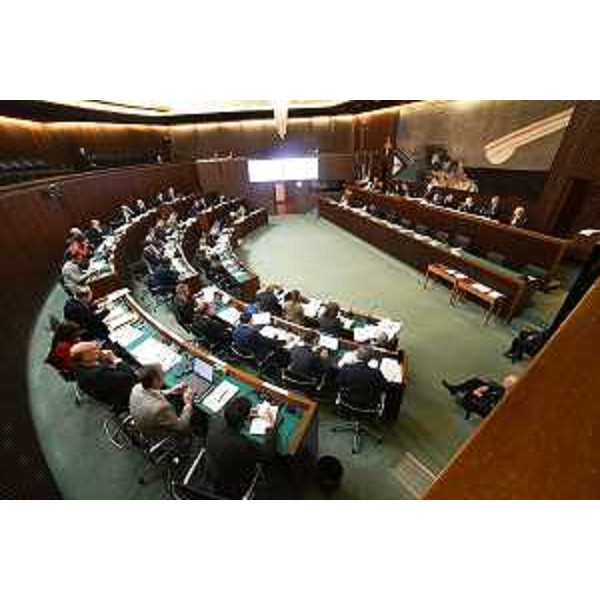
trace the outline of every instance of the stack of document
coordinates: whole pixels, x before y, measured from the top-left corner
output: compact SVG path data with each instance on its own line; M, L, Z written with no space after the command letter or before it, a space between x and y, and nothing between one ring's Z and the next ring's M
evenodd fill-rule
M313 319L317 318L321 305L321 302L317 299L311 298L308 303L303 305L304 311L305 316L309 318Z
M269 403L268 400L259 404L256 408L256 412L257 416L252 420L250 427L250 434L255 435L264 435L267 431L276 421L278 412L278 407Z
M500 292L493 290L492 291L488 293L490 297L495 300L503 296L502 295Z
M353 364L357 362L356 352L354 351L348 351L344 353L344 354L338 362L338 368L342 368L344 366L348 364Z
M319 345L324 348L334 351L337 351L339 347L339 340L334 337L322 334L321 333L319 341Z
M231 325L235 326L238 324L241 313L234 307L228 307L218 312L217 316Z
M395 359L387 357L384 357L381 362L380 369L383 375L388 382L393 383L402 383L403 377L403 373L401 364Z
M364 326L357 328L353 330L354 338L355 342L361 343L369 341L377 338L379 331L377 326L373 325L364 325Z
M252 323L256 325L266 325L270 324L271 320L271 314L268 312L263 312L259 313L255 313L252 317Z
M162 367L166 373L183 359L180 355L168 346L153 338L148 338L137 347L130 352L137 361L143 365L159 363Z
M238 387L234 384L227 381L223 381L206 397L202 403L203 405L214 413L218 412L238 393Z
M480 283L476 283L471 287L476 290L482 293L486 294L492 291L492 289L491 288Z
M296 346L300 341L300 337L296 334L283 329L278 328L271 325L266 325L259 331L262 336L273 340L284 341L287 349L290 349Z

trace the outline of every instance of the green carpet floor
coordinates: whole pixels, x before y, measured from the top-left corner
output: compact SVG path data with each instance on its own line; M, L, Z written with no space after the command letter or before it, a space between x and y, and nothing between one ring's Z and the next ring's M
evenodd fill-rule
M391 427L379 427L385 442L377 447L367 439L360 455L352 456L350 434L331 433L331 427L341 421L328 406L321 410L319 429L320 455L331 454L342 460L345 471L343 485L334 497L354 499L381 498L412 498L420 495L479 424L478 420L465 421L462 413L450 400L440 382L442 378L457 381L472 375L482 375L500 379L509 372L517 372L524 367L515 367L502 356L514 334L523 324L549 321L564 297L564 291L534 295L534 306L509 325L499 323L483 326L483 309L470 303L453 308L448 305L449 290L437 285L423 291L421 274L326 221L306 215L273 218L269 227L256 232L245 240L241 252L248 265L258 273L263 283L278 282L323 299L334 299L344 306L401 320L404 324L401 342L409 357L409 383L399 421ZM65 384L42 362L48 343L47 321L49 313L61 314L64 293L57 289L50 296L36 326L30 352L30 393L32 411L43 449L64 496L70 498L164 498L164 491L160 482L141 487L136 482L144 463L134 451L121 452L112 447L103 435L101 425L104 412L94 405L76 407ZM160 314L172 326L176 327L170 315ZM564 276L567 285L572 275L567 271ZM308 491L308 497L319 497L317 492Z

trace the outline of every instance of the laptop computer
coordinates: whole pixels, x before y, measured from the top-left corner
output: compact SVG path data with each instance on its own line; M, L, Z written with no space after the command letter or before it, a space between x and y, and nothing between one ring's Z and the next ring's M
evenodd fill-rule
M214 369L211 364L198 358L193 358L193 373L189 384L194 394L194 400L196 401L200 400L210 392L214 386Z

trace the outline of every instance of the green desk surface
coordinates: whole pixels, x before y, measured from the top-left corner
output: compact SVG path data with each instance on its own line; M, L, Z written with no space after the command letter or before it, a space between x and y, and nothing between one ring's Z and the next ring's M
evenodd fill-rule
M280 454L289 454L290 446L303 417L303 409L299 407L291 407L286 404L282 404L279 409L280 413L279 417L280 423L277 434L276 448ZM173 387L179 383L189 381L192 376L192 357L185 353L182 360L166 373L165 381L168 387ZM215 386L225 380L235 385L239 390L238 395L248 398L254 407L262 402L262 400L253 386L226 375L215 369L215 375L214 380ZM160 340L163 336L153 326L146 322L137 322L131 326L142 331L142 335L129 345L125 348L130 352L150 337ZM265 436L250 435L248 426L243 433L250 439L259 444L265 444ZM196 403L195 407L211 416L216 415L201 403Z

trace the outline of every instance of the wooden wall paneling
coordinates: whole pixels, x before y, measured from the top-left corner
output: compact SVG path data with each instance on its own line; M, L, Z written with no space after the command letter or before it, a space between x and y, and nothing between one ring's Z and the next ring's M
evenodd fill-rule
M430 499L600 499L600 396L600 354L597 349L600 336L600 280L591 289L533 362L515 386L459 452L424 497Z
M45 184L5 193L0 198L0 269L4 284L0 289L0 326L3 334L0 340L0 373L3 382L2 441L0 448L0 498L55 498L59 494L37 441L29 409L27 382L27 359L30 334L37 315L49 291L56 282L65 247L65 239L69 226L84 225L93 216L110 215L123 197L146 196L145 192L153 193L171 184L184 191L191 191L197 187L194 164L185 164L139 167L69 177L62 181L64 196L59 199L51 199L44 195Z

